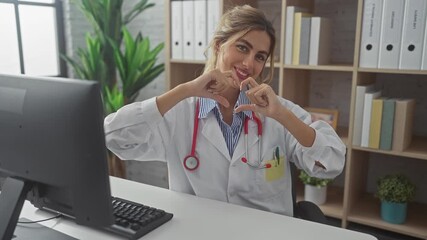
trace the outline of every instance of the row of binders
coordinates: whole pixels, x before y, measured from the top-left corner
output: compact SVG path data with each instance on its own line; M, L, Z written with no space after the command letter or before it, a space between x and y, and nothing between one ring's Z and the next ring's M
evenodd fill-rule
M205 52L209 40L212 36L218 23L220 16L220 9L219 0L171 0L171 58L181 60L181 59L190 60L206 60Z
M330 47L331 25L330 19L314 16L305 9L297 6L286 6L286 27L285 36L284 63L290 65L322 65L330 63Z
M427 0L365 0L364 4L361 41L360 58L359 66L365 68L407 69L418 70L427 70L427 26L426 22Z
M358 146L384 150L403 151L410 145L412 138L413 124L413 120L415 108L415 99L391 98L381 97L382 92L379 90L375 90L374 85L361 85L356 87L356 99L353 141L353 145Z

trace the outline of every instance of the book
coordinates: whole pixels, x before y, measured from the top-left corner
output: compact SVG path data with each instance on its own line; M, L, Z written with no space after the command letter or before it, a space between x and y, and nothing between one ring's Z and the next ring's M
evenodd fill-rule
M402 26L405 0L384 0L383 5L383 9L381 29L380 39L378 68L398 69L401 44Z
M195 27L194 16L195 15L194 10L194 1L190 0L186 0L182 2L183 26L183 59L190 60L194 60L195 49L194 44L195 39L194 36Z
M292 64L292 57L293 53L292 52L293 46L294 18L294 14L297 12L307 12L307 10L303 8L296 6L287 6L286 9L286 22L285 43L285 50L284 54L285 58L284 62L289 65Z
M310 39L311 19L311 17L304 17L302 18L301 27L300 50L299 63L301 65L308 65L309 61L309 57Z
M370 129L372 105L373 99L379 98L381 95L381 91L378 91L374 92L370 92L365 94L364 107L363 118L362 129L361 146L364 147L369 147L369 141Z
M171 26L171 51L172 59L182 59L183 57L183 30L182 1L180 0L175 0L171 1L171 19L172 17Z
M422 62L422 51L426 16L426 12L427 0L406 0L405 3L404 18L402 30L402 36L400 54L399 65L399 69L407 69L420 70Z
M379 147L380 141L381 125L382 119L383 105L383 101L385 101L381 98L377 98L379 99L373 99L372 102L372 106L370 123L369 138L369 145L367 145L371 148L378 149Z
M310 44L309 49L309 65L322 65L329 64L330 60L330 48L331 24L331 20L323 17L312 17L311 20Z
M392 148L393 132L394 119L395 109L395 104L396 100L394 99L384 99L383 106L382 118L381 123L380 144L379 147L381 150L391 150Z
M302 18L305 17L311 17L311 14L307 13L297 12L296 14L295 12L294 19L293 45L292 52L292 63L293 65L297 65L299 64L300 50L301 36L301 32Z
M364 107L365 95L367 92L371 92L374 90L374 86L375 85L372 84L368 85L360 85L356 87L355 113L353 131L353 145L357 146L361 146L363 118Z
M415 99L398 99L395 104L395 108L394 123L393 132L392 151L403 151L410 145L412 138L413 124L413 120L415 108Z
M363 68L378 68L379 49L380 33L381 28L382 12L382 8L383 0L365 0L364 5L362 27L361 37L360 52L360 57L359 66Z
M194 34L194 59L197 60L206 60L205 51L207 47L207 4L206 0L193 0L194 2L194 29L195 27Z

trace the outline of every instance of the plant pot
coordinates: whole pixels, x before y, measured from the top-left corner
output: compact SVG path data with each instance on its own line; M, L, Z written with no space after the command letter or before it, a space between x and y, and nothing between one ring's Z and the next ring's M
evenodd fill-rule
M401 224L405 222L407 214L407 203L396 203L392 202L382 201L381 204L381 217L384 221L395 224Z
M304 194L304 199L305 201L309 201L314 203L317 205L321 205L325 203L326 202L327 186L323 187L318 187L310 185L305 185Z

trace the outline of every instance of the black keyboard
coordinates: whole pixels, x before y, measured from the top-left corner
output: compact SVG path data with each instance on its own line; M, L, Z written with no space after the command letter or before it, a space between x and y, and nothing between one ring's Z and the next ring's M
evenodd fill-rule
M113 213L115 220L115 224L107 228L106 230L111 231L117 234L125 237L129 239L137 239L143 236L158 227L170 220L173 216L173 214L166 212L162 209L158 209L145 205L116 197L112 197Z

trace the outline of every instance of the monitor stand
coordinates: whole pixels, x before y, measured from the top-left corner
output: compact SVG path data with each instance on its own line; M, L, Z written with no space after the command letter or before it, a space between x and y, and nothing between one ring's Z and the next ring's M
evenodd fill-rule
M31 187L31 184L23 180L17 179L12 177L8 177L4 182L1 192L0 197L0 239L12 239L15 228L20 214L27 194Z

